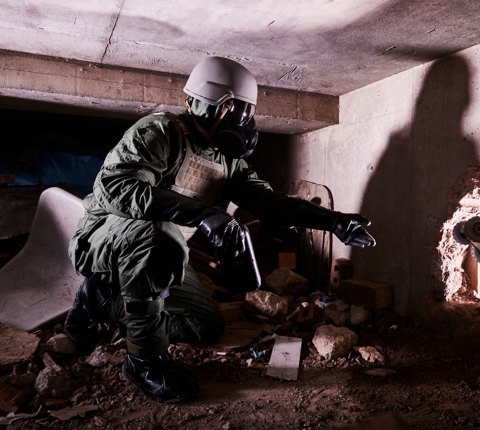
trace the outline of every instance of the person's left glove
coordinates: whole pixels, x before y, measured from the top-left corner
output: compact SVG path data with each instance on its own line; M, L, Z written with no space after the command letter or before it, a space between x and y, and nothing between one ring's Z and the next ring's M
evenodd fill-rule
M336 218L334 222L332 231L344 244L358 247L375 246L376 242L372 235L370 235L362 225L368 226L372 223L368 219L359 214L347 214L339 212L336 212Z
M296 227L302 227L329 231L336 235L344 244L358 247L375 246L376 242L374 238L368 233L364 227L370 225L370 221L366 218L359 214L348 214L327 209L316 204L305 200L301 201L297 201L297 208L293 215L292 224Z

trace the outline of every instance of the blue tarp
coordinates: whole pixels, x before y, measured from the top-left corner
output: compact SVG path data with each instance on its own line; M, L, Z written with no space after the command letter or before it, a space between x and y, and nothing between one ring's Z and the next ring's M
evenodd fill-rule
M79 187L80 191L85 195L89 194L92 190L94 180L104 160L94 155L81 155L59 152L46 152L36 159L30 159L24 156L0 162L0 171L3 173L12 173L15 177L14 186L29 185L44 185L53 186L59 184L73 184Z

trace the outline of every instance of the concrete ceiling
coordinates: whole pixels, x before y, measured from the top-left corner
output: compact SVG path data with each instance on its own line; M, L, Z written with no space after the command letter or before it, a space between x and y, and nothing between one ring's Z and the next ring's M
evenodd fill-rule
M426 62L480 43L480 0L274 0L225 2L220 0L193 1L189 0L0 0L0 50L74 60L108 66L170 74L185 78L197 63L207 55L225 56L239 61L254 73L260 85L274 91L282 90L331 96L338 96Z

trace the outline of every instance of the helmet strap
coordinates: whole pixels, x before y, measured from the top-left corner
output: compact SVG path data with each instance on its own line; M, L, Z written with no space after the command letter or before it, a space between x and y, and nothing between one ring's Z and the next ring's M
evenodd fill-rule
M185 100L186 107L188 112L191 116L193 120L194 124L197 129L202 135L209 143L211 147L215 147L212 139L214 134L220 123L228 111L231 107L233 103L233 99L230 99L225 102L220 113L217 116L213 124L208 133L206 131L198 122L195 117L191 110L191 108L188 97Z

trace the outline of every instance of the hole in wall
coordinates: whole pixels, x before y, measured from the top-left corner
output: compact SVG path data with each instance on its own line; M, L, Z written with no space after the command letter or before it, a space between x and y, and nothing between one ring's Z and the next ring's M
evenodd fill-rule
M479 265L472 255L471 245L458 242L455 238L453 231L455 226L472 218L480 215L480 163L475 163L468 167L451 192L449 198L450 211L451 215L443 225L441 231L441 238L437 247L438 257L436 271L436 277L440 282L436 288L440 288L436 293L437 299L441 299L450 304L480 304Z

